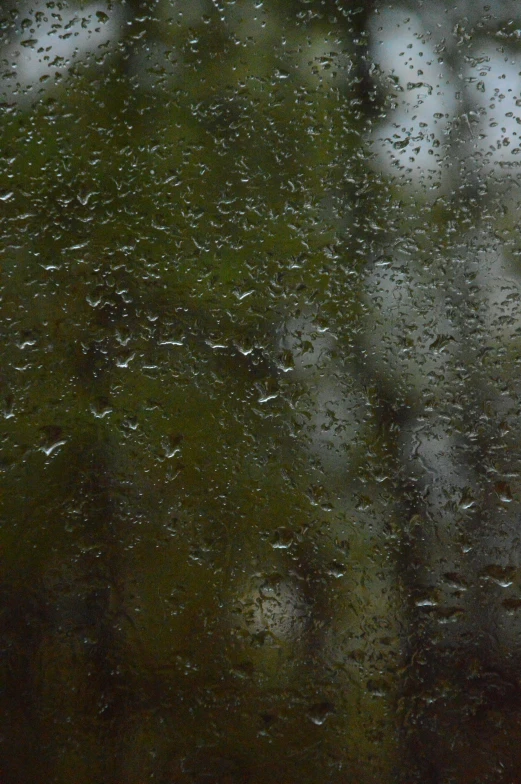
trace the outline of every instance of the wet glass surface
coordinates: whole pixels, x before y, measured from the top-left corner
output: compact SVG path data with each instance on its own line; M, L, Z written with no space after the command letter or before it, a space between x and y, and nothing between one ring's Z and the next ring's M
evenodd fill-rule
M7 0L0 10L1 412L0 625L0 783L143 784L346 784L516 782L521 768L520 368L521 302L519 161L521 124L521 8L517 2L340 2L336 0L140 0L96 2Z

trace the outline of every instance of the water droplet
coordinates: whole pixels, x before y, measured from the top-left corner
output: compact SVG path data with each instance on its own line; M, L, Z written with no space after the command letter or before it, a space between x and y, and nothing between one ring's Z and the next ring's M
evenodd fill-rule
M505 482L498 482L495 486L495 490L501 502L506 504L510 504L513 500L512 492L510 486Z
M282 550L289 549L292 545L294 541L294 535L292 531L286 528L278 528L273 537L271 542L271 546L275 549L280 549Z
M308 715L309 720L314 724L318 726L323 725L330 715L334 714L334 705L327 701L313 704L309 710Z

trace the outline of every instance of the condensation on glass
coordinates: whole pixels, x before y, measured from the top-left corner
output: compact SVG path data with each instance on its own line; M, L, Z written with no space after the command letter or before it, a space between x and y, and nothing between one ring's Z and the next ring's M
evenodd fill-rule
M518 2L329 0L5 0L0 11L1 298L0 775L1 784L144 784L278 784L513 783L521 771L521 478L521 265L520 259L521 7Z

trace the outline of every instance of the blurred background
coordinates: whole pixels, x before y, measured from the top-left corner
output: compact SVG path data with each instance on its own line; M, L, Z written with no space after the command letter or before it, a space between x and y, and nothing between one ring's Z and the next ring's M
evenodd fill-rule
M515 0L395 2L323 0L129 0L98 2L5 0L0 12L1 416L0 620L0 779L3 784L100 784L252 784L514 782L521 767L521 639L520 442L521 280L520 256L521 8Z

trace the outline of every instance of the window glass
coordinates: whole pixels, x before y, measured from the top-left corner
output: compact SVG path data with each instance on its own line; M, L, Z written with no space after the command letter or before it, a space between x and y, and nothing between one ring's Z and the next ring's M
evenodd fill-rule
M383 2L372 0L6 0L0 11L0 244L1 274L0 769L1 784L144 784L345 784L514 782L521 767L521 643L520 443L521 271L520 260L521 6L512 0Z

